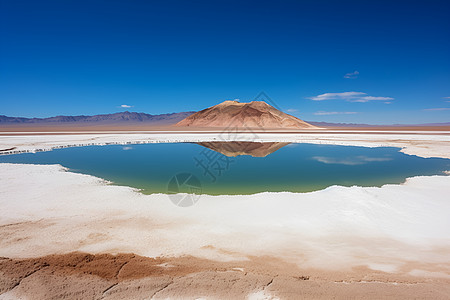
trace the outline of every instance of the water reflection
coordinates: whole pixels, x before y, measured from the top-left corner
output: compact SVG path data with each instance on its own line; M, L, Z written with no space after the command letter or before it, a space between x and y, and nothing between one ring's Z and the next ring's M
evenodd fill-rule
M360 156L346 157L340 157L318 156L313 156L312 159L325 164L338 164L343 165L354 166L361 165L374 162L383 162L392 160L392 158L390 157L370 157L363 155L358 155Z
M280 149L285 146L289 145L291 143L277 142L245 142L238 141L234 142L200 142L195 144L197 144L210 149L214 151L218 152L228 157L234 157L242 155L248 155L254 157L265 157L270 154Z

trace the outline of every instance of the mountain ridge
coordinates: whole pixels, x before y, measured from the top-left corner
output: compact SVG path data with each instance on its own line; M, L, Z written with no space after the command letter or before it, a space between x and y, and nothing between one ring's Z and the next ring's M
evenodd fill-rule
M125 111L126 112L121 112L109 114L101 114L89 116L88 115L68 116L62 115L53 117L43 118L10 117L4 115L0 115L0 124L52 124L59 123L63 124L68 123L105 123L112 122L110 123L119 122L148 122L165 124L169 125L177 122L196 112L187 112L171 113L155 115L144 113L133 112Z
M281 111L263 101L241 102L228 100L195 113L178 122L175 126L184 127L195 127L199 128L212 127L220 128L221 127L254 128L277 129L314 129L319 128L298 118Z

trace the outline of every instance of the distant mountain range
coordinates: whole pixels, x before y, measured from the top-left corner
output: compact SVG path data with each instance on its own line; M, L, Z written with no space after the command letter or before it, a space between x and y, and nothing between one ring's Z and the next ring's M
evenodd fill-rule
M53 126L64 125L74 125L78 124L87 125L104 125L113 124L117 125L124 124L139 124L153 126L168 126L178 123L196 113L195 111L164 114L154 115L145 113L131 112L126 111L112 114L104 114L89 116L82 115L78 116L58 116L46 118L9 117L4 115L0 115L0 126L4 126L49 125ZM313 121L305 122L294 117L292 117L304 123L319 127L339 127L343 128L360 127L370 127L389 126L393 127L416 126L450 126L450 122L440 123L412 124L374 125L366 124L344 123L317 122Z
M125 111L125 112L87 116L83 115L79 116L58 116L46 118L35 118L11 117L0 115L0 125L13 124L17 125L20 124L43 124L47 125L54 124L79 123L105 124L129 123L143 123L155 125L169 125L174 124L184 119L195 112L184 112L154 115L143 113L131 112Z
M412 124L395 124L379 125L375 125L359 123L338 123L322 122L308 121L308 123L320 127L346 127L344 128L352 127L356 127L360 128L367 127L381 127L379 126L387 127L385 126L394 127L399 127L418 126L416 127L425 126L450 126L450 122L438 123L434 123Z

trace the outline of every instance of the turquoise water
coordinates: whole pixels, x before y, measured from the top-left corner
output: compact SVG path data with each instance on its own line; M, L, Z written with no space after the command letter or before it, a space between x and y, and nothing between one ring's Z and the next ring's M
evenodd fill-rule
M319 190L332 185L353 186L379 186L389 183L402 183L408 177L420 175L442 175L444 170L450 170L450 160L431 158L426 159L401 153L395 148L372 148L326 145L298 144L281 145L279 149L272 153L261 153L266 157L253 157L249 155L229 157L194 143L162 144L94 146L61 149L45 152L0 156L0 162L40 164L60 164L75 172L97 176L111 181L115 184L137 187L147 194L168 192L168 183L174 175L182 173L194 174L201 184L201 194L251 194L261 192L278 192L282 191L305 192ZM232 147L232 151L253 152L245 149L237 149ZM222 143L221 148L230 146Z

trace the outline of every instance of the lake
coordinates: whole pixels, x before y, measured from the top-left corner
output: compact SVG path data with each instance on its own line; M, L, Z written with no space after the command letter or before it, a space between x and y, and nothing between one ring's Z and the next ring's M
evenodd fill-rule
M450 159L422 158L401 153L399 149L386 147L373 148L346 146L287 143L221 142L206 142L204 143L163 143L153 144L94 146L67 148L44 152L0 156L0 162L39 164L60 164L74 172L93 175L110 181L117 185L124 185L141 189L144 194L180 192L187 192L216 195L227 194L252 194L262 192L307 192L319 190L333 185L352 186L380 186L384 184L396 184L404 182L405 178L420 175L442 175L444 170L450 170ZM177 190L176 185L188 178L191 183L186 189Z

